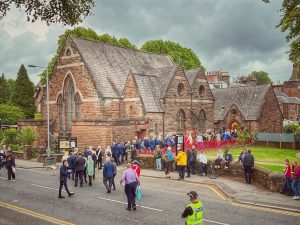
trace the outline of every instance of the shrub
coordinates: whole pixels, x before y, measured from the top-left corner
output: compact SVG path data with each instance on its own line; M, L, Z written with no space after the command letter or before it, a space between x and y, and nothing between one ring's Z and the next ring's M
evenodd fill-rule
M42 118L42 114L40 113L35 113L34 116L34 120L41 120Z
M25 114L21 108L20 107L8 104L0 104L0 117L3 123L4 124L9 125L13 125L17 123L17 121L25 118Z
M3 133L4 137L4 144L8 145L9 144L17 144L18 142L17 134L17 130L12 128L8 128L10 129L5 129Z
M300 125L292 124L288 124L286 125L285 125L283 129L285 133L295 133L297 129L299 126Z
M18 136L19 136L20 142L24 145L32 145L34 141L38 138L38 133L36 129L32 127L28 126L26 127L24 127L20 132Z

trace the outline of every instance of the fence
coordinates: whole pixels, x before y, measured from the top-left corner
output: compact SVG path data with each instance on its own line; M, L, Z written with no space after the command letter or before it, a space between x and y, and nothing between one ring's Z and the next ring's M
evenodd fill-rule
M299 135L284 133L273 133L259 132L257 136L256 143L259 145L264 145L269 147L290 148L299 149L299 142L300 140Z

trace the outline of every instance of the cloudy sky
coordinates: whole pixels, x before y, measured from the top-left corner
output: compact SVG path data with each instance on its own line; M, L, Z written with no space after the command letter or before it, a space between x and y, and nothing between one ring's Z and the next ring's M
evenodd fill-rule
M81 26L90 27L100 34L108 33L118 37L126 37L139 47L147 40L154 39L172 40L192 49L196 52L207 71L220 70L228 71L232 77L241 74L248 74L254 70L258 71L262 70L268 72L273 82L289 80L292 67L287 55L288 45L279 29L275 28L280 19L279 11L282 0L275 0L270 4L265 4L260 0L96 0L96 6L93 10L94 15L87 18ZM67 27L60 25L54 25L47 27L45 23L41 22L30 23L26 21L25 13L12 9L5 18L0 21L0 72L5 73L7 77L15 79L20 65L36 64L41 66L46 65L55 52L58 35L62 34ZM41 70L29 68L28 72L35 83L39 80L38 74Z

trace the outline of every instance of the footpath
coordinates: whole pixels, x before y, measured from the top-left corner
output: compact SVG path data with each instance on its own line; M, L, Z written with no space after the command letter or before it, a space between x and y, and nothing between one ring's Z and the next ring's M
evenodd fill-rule
M272 192L264 188L257 185L249 184L222 177L218 177L217 179L210 179L209 177L205 176L192 175L190 178L185 178L184 182L196 183L210 186L222 193L226 200L231 201L242 204L269 208L300 213L300 200L292 200L292 196L283 195L277 192ZM166 179L163 171L158 171L147 169L141 169L141 176L155 178L172 180L177 181L178 176L178 172L170 172L171 179L167 178ZM43 163L38 162L35 160L24 160L16 159L16 164L17 168L30 169L43 169ZM47 169L58 169L61 163L57 163L55 167L47 167Z

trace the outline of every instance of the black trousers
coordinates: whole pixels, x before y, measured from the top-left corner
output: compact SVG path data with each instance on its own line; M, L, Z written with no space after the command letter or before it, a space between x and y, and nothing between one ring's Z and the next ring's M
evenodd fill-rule
M131 208L131 206L135 206L136 192L137 185L138 183L136 182L132 182L134 183L126 184L125 187L125 193L127 197L128 204L128 208Z
M15 173L13 171L11 166L7 166L6 169L7 167L8 176L8 180L11 180L11 177L14 181L15 177Z
M185 166L177 166L179 174L179 178L184 179L185 173Z
M252 177L252 166L246 165L244 166L245 176L245 180L249 185L251 183Z
M80 184L82 187L83 183L83 177L84 171L76 171L75 180L75 184L76 186L78 182L78 178L80 180Z
M67 180L60 180L59 192L59 196L62 196L61 193L63 187L63 185L65 189L69 196L70 194L70 192L67 185Z

